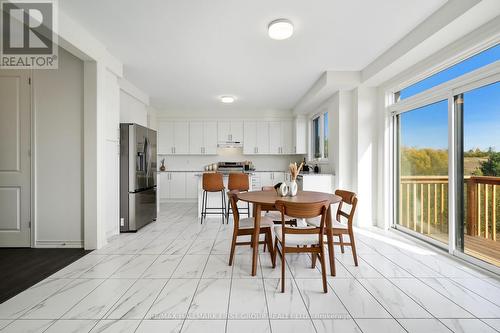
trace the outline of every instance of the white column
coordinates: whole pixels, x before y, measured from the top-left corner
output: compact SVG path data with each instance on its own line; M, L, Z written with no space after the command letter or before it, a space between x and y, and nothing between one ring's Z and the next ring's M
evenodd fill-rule
M103 86L105 75L105 67L100 63L93 61L85 61L84 66L84 249L97 249L106 244L105 232L105 228L102 218L101 195L102 146L103 147L102 123L103 115Z

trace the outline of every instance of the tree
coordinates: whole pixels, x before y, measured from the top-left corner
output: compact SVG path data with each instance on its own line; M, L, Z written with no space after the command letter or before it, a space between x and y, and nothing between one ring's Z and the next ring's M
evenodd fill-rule
M500 175L500 152L493 152L491 148L489 151L489 156L487 161L481 162L480 170L483 176L492 176L499 177Z

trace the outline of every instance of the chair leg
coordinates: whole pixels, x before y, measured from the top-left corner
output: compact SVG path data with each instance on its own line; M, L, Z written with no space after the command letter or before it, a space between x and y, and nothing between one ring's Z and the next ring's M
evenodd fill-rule
M276 260L278 252L278 240L276 237L275 240L273 252L274 253L272 261L272 268L275 268L276 264Z
M222 212L221 217L222 215L222 224L224 224L224 220L226 212L225 205L224 203L225 199L224 191L221 191L221 197L222 201L221 199Z
M265 236L263 250L264 253L266 251L266 247L268 242L268 236L266 231ZM260 236L259 239L260 241Z
M230 254L229 262L229 266L232 266L232 262L233 264L235 250L237 238L237 232L238 231L234 230L232 240Z
M322 276L323 284L323 289L326 294L328 291L326 273L326 269L324 251L324 246L321 246L320 253L320 259ZM317 255L316 253L315 255Z
M282 246L281 257L282 261L281 270L281 292L284 293L285 291L285 267L286 269L285 253L284 246Z
M228 224L231 208L231 207L230 203L229 203L226 208L227 208L226 211L226 220Z
M206 205L205 201L206 195L206 191L203 191L202 196L202 202L201 215L200 222L202 225L204 217L204 213L206 210Z
M341 251L342 255L344 253L344 249L343 236L341 233L339 236Z
M250 219L251 216L250 211L250 204L251 203L247 202L247 215Z
M330 269L331 276L335 276L336 275L335 264L334 250L333 239L333 235L330 228L330 230L327 230L327 242L329 255Z
M273 250L272 235L271 229L270 228L267 232L266 230L267 240L267 247L271 257L271 260L273 263L274 259L274 255L275 255Z
M356 266L358 266L358 263L356 249L354 238L353 232L351 231L350 230L349 235L351 246L352 252L355 265Z
M316 266L317 253L312 253L312 263L311 267L313 270Z

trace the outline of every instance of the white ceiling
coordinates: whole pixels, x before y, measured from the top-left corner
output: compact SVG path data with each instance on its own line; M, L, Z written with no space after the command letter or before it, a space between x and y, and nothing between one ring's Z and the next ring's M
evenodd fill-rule
M152 105L160 109L262 109L290 110L325 70L361 70L446 2L446 0L253 0L150 0L146 1L128 0L59 0L60 8L86 28L107 47L109 51L123 62L126 78L151 96ZM276 41L267 38L267 24L275 18L289 18L295 24L295 33L290 40ZM227 94L235 95L239 100L230 106L221 104L216 97Z

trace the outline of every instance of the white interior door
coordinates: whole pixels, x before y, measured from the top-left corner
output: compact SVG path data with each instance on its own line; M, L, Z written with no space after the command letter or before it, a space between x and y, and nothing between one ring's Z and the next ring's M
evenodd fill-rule
M29 71L23 70L0 70L0 213L0 247L31 247L31 239L30 222L31 188L30 143L31 122L30 117L30 98Z

